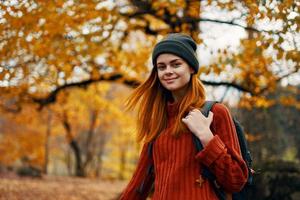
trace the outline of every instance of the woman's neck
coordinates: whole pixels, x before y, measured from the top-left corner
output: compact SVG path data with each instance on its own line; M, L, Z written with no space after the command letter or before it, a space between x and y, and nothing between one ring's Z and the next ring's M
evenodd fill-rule
M185 86L185 87L175 91L171 91L174 102L176 102L181 101L184 96L186 95L188 88L188 86Z

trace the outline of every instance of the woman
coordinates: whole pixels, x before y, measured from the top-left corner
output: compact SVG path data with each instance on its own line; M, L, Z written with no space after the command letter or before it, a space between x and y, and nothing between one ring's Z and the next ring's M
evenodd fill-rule
M137 167L131 180L121 195L121 200L141 200L146 199L154 181L153 200L211 200L218 199L210 182L202 177L200 172L203 167L207 167L216 177L218 184L229 194L240 190L246 182L248 174L247 167L241 156L240 150L233 122L226 107L219 103L214 105L207 119L199 110L205 102L205 93L204 88L197 76L199 65L196 55L197 46L193 39L186 35L176 33L169 35L155 46L152 56L153 68L149 78L135 90L128 102L128 107L133 108L138 104L138 141L145 141ZM197 152L192 138L193 133L200 140L204 148L201 152ZM149 166L154 166L154 175L150 172ZM150 149L149 144L153 144Z

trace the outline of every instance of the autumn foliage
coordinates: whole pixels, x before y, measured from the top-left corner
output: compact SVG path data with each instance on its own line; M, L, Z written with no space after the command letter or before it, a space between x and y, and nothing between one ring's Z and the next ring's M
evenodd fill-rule
M209 62L201 62L199 77L206 86L223 87L224 97L228 88L239 92L239 105L251 109L255 107L265 108L278 104L291 106L299 110L300 101L296 97L299 93L299 70L300 57L299 53L300 5L299 1L277 1L273 0L257 1L250 0L240 1L186 1L182 0L170 1L138 1L134 0L106 1L101 0L61 1L27 0L29 1L0 1L0 161L0 165L13 166L33 165L41 168L43 172L50 171L57 174L126 179L132 174L140 146L135 143L135 126L134 113L124 112L124 102L129 93L147 77L152 65L149 60L153 45L169 32L183 32L192 36L199 45L199 56L203 49L209 49L208 40L216 40L213 36L205 34L209 29L207 24L238 28L245 36L238 38L231 36L240 42L234 49L230 46L221 47L211 51ZM292 91L288 96L272 98L282 84Z

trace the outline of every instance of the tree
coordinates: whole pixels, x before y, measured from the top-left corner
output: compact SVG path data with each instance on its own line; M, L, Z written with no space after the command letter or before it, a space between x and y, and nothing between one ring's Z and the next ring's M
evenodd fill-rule
M277 102L299 109L299 99L293 94L276 102L272 99L270 94L277 91L282 79L292 84L293 77L299 77L299 44L300 4L296 1L278 1L274 0L256 1L210 1L187 1L182 0L170 1L127 0L117 1L57 0L49 2L38 0L33 1L25 0L23 1L0 1L0 108L5 116L14 113L21 118L23 112L38 121L45 111L44 107L49 105L54 114L53 121L59 120L61 126L56 125L51 127L51 136L59 133L65 136L76 161L77 175L84 175L95 162L96 155L98 155L98 164L102 165L102 155L106 154L105 147L106 136L98 140L102 147L95 150L91 141L98 141L94 137L117 132L112 130L106 130L114 124L108 123L109 119L122 127L128 118L124 117L119 119L115 116L124 116L117 106L109 103L105 91L97 96L93 87L106 89L103 85L95 86L100 82L120 83L127 86L136 87L146 78L149 72L149 56L154 45L158 41L166 34L172 32L183 32L191 35L200 46L205 46L208 38L204 37L206 23L237 27L245 31L246 37L241 38L238 48L234 50L226 47L212 53L212 62L200 67L200 77L206 85L232 87L242 92L240 105L249 108L255 106L272 106ZM124 139L116 142L124 153L120 158L120 168L127 168L123 161L130 159L126 153L132 141ZM41 153L45 143L40 137L39 146L34 148L38 153L38 164L46 160ZM2 142L7 142L14 131L5 126L4 136L0 138ZM18 134L23 131L22 127L30 129L30 134L34 133L30 128L30 122L21 119L23 126L18 127ZM206 17L213 10L223 13L220 18ZM43 136L47 134L46 127L39 124ZM105 112L113 112L100 118L99 114ZM81 118L77 118L77 113L82 113ZM0 148L1 153L6 149ZM122 178L127 175L119 174ZM99 106L93 108L94 103ZM12 125L19 124L14 121Z
M19 109L19 103L26 101L34 101L42 106L55 101L58 93L66 88L86 85L103 80L119 82L132 86L139 85L148 73L147 62L153 45L163 35L169 32L185 32L191 35L200 45L203 41L201 34L201 26L203 22L225 24L239 27L249 32L252 36L247 39L241 39L240 52L229 52L225 49L220 49L217 61L201 68L201 72L218 76L222 72L229 75L225 80L215 81L207 79L202 81L206 84L231 86L246 93L246 97L250 96L259 96L275 89L278 81L299 71L299 48L297 32L299 32L299 12L300 4L296 1L228 1L224 3L220 1L134 1L58 1L46 2L38 0L17 2L1 1L0 6L4 13L1 18L0 36L1 40L0 51L1 59L0 66L1 94L14 97L13 103L4 102L4 107L8 104L14 105L13 111ZM225 12L229 20L211 19L203 16L206 8L215 9ZM265 27L264 23L275 24L271 27ZM237 12L240 16L232 17L232 12Z

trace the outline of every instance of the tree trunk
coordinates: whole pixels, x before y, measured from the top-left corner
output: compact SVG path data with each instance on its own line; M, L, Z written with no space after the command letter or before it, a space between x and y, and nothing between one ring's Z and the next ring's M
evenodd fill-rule
M75 160L75 166L76 164L75 172L75 176L77 176L81 177L85 176L85 175L81 158L81 151L77 141L74 139L71 133L71 128L67 118L67 116L65 112L64 115L63 124L66 131L68 141L71 148L74 154Z
M76 176L83 177L85 176L84 169L82 166L82 164L80 149L78 144L77 141L73 140L72 140L69 144L71 147L73 151L75 158L75 165L76 163L75 174Z
M122 149L121 148L120 163L120 167L119 178L120 180L124 180L125 179L124 175L126 162L126 151Z
M92 161L95 153L94 152L94 145L92 143L93 137L95 132L96 122L98 114L97 110L92 110L90 113L90 126L88 131L88 135L85 144L86 151L85 160L83 164L83 168L86 169L87 165Z
M103 162L102 158L104 153L105 148L104 148L106 143L107 137L106 139L107 135L106 133L102 133L100 137L99 150L97 156L97 168L96 175L97 177L101 176L103 165L102 167L103 163Z
M72 172L72 162L70 153L70 149L67 149L66 158L68 173L68 174L70 177L73 173Z
M48 109L47 126L45 141L45 155L44 160L43 173L47 174L48 172L49 155L49 140L51 132L51 126L52 114L50 110Z

